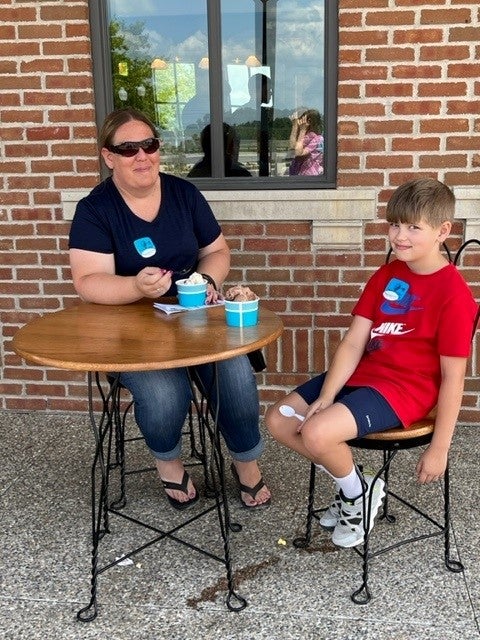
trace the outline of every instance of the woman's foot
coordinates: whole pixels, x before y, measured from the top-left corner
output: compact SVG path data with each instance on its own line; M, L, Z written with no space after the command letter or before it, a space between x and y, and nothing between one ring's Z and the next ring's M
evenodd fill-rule
M265 484L258 466L257 461L245 462L236 461L232 463L232 472L239 486L240 492L240 499L244 506L248 508L252 508L266 506L271 503L271 492Z
M180 459L169 461L164 461L156 459L156 466L161 480L164 486L167 497L172 506L180 509L185 508L197 501L198 495L192 481L184 468Z

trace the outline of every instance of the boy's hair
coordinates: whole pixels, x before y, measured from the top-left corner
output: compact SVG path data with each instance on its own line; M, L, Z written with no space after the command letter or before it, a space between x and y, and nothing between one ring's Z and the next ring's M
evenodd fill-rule
M422 219L433 228L440 226L445 221L453 221L455 209L455 198L451 189L438 180L431 178L422 178L407 182L397 188L388 202L386 210L386 220L391 223L395 222L416 224Z

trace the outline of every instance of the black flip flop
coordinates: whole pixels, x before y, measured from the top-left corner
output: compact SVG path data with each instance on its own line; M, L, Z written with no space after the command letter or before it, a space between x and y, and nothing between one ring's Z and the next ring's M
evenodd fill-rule
M180 501L174 498L167 494L166 496L171 506L178 510L184 510L190 507L198 501L199 497L198 491L197 490L195 496L189 500L185 501ZM162 480L163 485L165 489L176 490L182 491L185 494L187 494L187 490L189 478L189 474L185 470L181 483L178 483Z
M263 503L255 505L249 505L244 502L241 497L241 492L246 493L251 496L254 501L255 497L262 487L266 486L262 476L258 483L254 487L250 487L241 483L235 464L231 463L231 469L233 476L237 483L238 487L240 490L240 501L242 505L245 509L255 509L264 508L270 505L271 501L271 497Z

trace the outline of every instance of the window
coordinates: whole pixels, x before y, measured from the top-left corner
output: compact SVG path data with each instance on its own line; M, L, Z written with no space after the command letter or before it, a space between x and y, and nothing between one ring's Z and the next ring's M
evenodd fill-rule
M146 112L157 125L162 143L161 154L162 170L191 179L205 189L311 188L332 188L335 184L336 162L336 104L338 8L335 0L156 0L101 0L90 4L96 101L99 124L111 109L129 105Z

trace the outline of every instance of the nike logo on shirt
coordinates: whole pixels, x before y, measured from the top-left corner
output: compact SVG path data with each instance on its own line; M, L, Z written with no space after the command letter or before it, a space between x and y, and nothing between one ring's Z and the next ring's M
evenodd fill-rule
M379 327L371 329L371 338L384 335L403 335L409 333L415 329L405 329L405 323L387 322L382 322Z

